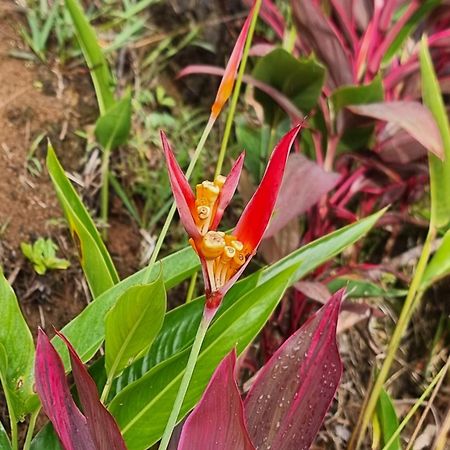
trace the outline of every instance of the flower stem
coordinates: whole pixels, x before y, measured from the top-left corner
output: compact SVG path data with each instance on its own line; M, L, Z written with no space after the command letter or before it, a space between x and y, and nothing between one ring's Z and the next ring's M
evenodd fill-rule
M430 226L409 290L399 318L388 347L387 354L373 386L364 409L362 410L353 436L349 445L349 449L359 449L362 443L366 431L374 412L379 398L380 393L387 378L402 338L411 318L414 309L421 297L419 290L422 279L431 251L431 244L436 234L436 229L431 223Z
M207 309L205 308L203 315L196 334L185 370L172 410L165 428L159 448L159 450L166 450L169 444L172 433L176 425L179 414L192 376L203 341L214 314L209 313Z
M262 0L256 0L254 7L255 9L250 26L241 60L237 77L231 101L224 132L215 172L215 176L220 175L222 168L229 139L239 96L243 77L245 70L249 52L259 12L261 6Z
M169 211L156 243L144 277L144 283L150 282L152 270L158 256L176 210L176 205L174 201ZM215 119L211 115L194 152L193 156L186 172L186 178L189 179L194 169L202 150L203 150L205 143L215 122Z
M35 426L38 415L41 408L37 408L31 415L26 435L26 438L24 443L23 450L29 450L30 448L31 443Z

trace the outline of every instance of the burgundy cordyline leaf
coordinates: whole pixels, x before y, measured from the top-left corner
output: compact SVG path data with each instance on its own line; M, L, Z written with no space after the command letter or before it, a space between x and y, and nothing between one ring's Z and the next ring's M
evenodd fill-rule
M215 371L199 403L184 424L178 450L254 450L246 428L242 400L234 377L236 354L234 348L222 361Z
M336 344L336 326L344 290L340 290L306 323L282 345L260 372L245 401L245 411L250 437L257 450L267 449L278 450L308 450L320 427L337 389L342 372L342 365Z
M373 103L362 105L349 106L349 109L356 114L367 116L394 124L402 128L406 131L426 148L442 160L444 156L443 144L440 133L435 121L430 111L424 106L418 102L406 101L394 101L390 102Z
M36 391L42 403L44 411L51 421L58 436L65 450L96 450L96 446L90 434L86 419L79 410L72 398L66 378L64 367L60 358L44 331L39 328L36 353L35 368L35 381Z
M58 336L62 339L68 348L72 367L72 371L78 394L89 429L97 450L126 450L126 446L120 431L115 420L100 401L96 385L94 381L89 374L86 368L69 341L61 334L57 332Z
M337 30L324 14L317 3L312 0L292 0L291 4L294 17L297 24L301 43L306 45L309 50L314 52L317 56L327 67L329 71L329 78L327 81L329 87L333 89L341 85L352 84L353 80L353 71L350 53L345 47L342 37Z
M278 233L288 222L306 211L320 200L322 196L334 188L341 175L332 172L328 172L324 170L318 165L300 154L291 154L288 160L280 191L269 227L265 233L264 238L268 238Z

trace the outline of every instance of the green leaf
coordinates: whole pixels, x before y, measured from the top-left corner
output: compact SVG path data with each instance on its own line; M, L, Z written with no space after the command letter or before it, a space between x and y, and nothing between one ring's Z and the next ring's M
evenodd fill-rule
M374 78L372 82L366 85L356 86L343 86L338 88L332 93L331 98L336 113L346 106L379 102L384 99L384 93L381 76L379 75Z
M98 141L104 149L112 150L125 143L128 138L131 126L131 93L128 91L121 100L118 101L102 115L97 119L95 130L95 134Z
M399 425L398 419L391 399L388 393L382 388L377 405L376 412L380 426L382 445L385 445L393 434L397 429ZM398 436L393 443L389 446L387 450L401 450L400 438Z
M274 264L239 281L227 294L216 316L223 314L243 295L250 289L271 279L284 270L294 269L295 271L290 281L291 285L334 256L358 240L371 229L384 212L384 210L315 241L301 248ZM132 382L141 377L154 366L162 362L192 344L201 318L204 302L204 296L200 298L167 312L163 326L150 351L144 358L131 365L116 381L115 392L119 391Z
M56 244L49 238L48 239L38 238L33 245L22 242L20 245L22 252L29 261L33 263L34 269L37 273L41 275L45 274L48 269L58 269L62 270L67 269L70 265L70 261L56 257L56 251L58 248Z
M154 342L150 350L144 357L127 368L117 380L111 392L116 393L125 388L127 385L140 378L153 367L174 355L192 344L200 322L204 307L205 298L202 296L186 304L178 307L169 311L165 317L163 327ZM233 286L226 296L216 316L219 317L245 293L255 288L261 274L261 270L241 280Z
M144 285L132 286L122 294L106 316L105 331L105 340L106 368L109 376L113 376L122 372L124 368L148 350L161 328L166 310L166 293L161 272L157 279L152 283Z
M450 229L445 234L440 245L428 263L421 280L421 284L420 289L423 291L440 279L441 279L450 273Z
M7 434L4 428L2 423L0 421L0 450L11 450L11 445Z
M60 444L57 436L51 423L46 424L36 435L33 439L29 450L63 450Z
M101 116L115 104L113 94L113 88L114 84L108 64L98 43L95 32L87 20L80 4L77 0L65 0L65 4L74 24L76 35L88 67L90 71L94 86Z
M64 327L61 331L70 341L83 361L88 361L99 349L105 337L105 318L108 311L131 286L141 285L146 282L147 274L147 269L142 269L99 296L92 302L76 317ZM199 269L199 262L198 257L190 246L161 260L164 285L169 289L186 279ZM70 367L67 351L59 338L55 337L52 342L62 358L66 368ZM156 279L160 269L156 266L153 270L149 279Z
M282 297L291 276L290 271L287 270L272 279L250 291L234 304L215 321L207 332L181 412L180 419L193 407L200 397L215 368L224 356L235 346L239 355L251 342L261 329ZM182 377L190 350L189 348L155 367L143 377L123 390L112 400L109 409L118 421L129 450L146 449L160 438L164 429Z
M420 48L420 63L422 82L422 92L423 102L431 111L438 126L442 139L444 147L444 161L429 153L430 186L431 192L431 222L430 226L434 226L438 228L444 228L448 226L450 221L450 130L447 116L438 80L433 65L428 48L427 39L423 37Z
M253 77L265 83L281 92L286 96L303 112L309 112L316 104L324 82L325 74L325 68L312 58L296 58L284 49L279 48L274 50L265 56L259 59L252 73ZM285 113L268 95L255 88L255 99L262 104L265 112L265 121L271 125L275 125L280 120L285 117Z
M35 395L33 391L33 377L34 345L32 336L20 309L16 296L0 268L0 346L2 350L0 360L0 369L3 388L8 398L8 407L17 421L23 420L24 416L33 410L37 404Z
M407 291L402 289L388 288L384 288L374 283L365 280L361 280L342 277L334 279L327 284L328 287L331 292L335 292L341 288L346 287L346 298L381 297L395 298L407 296Z
M119 278L111 258L96 228L94 223L75 190L69 181L62 168L51 145L48 145L47 164L49 173L53 183L60 203L67 219L72 236L77 246L81 264L91 291L94 298L110 288L119 281Z

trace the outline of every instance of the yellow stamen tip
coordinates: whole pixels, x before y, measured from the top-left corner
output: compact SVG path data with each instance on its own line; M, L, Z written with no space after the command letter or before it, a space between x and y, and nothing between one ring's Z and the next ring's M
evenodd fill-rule
M225 246L221 259L225 263L232 259L235 255L236 251L233 247L229 246Z
M208 218L210 216L211 212L211 208L207 206L203 205L197 207L197 213L198 217L200 220L204 220Z
M223 175L219 175L215 177L214 181L214 185L215 185L220 189L222 188L226 180L226 176L225 178Z
M235 239L231 242L231 246L237 250L238 252L242 252L244 248L244 247L243 243Z
M218 232L212 231L208 231L203 238L201 248L203 256L207 259L215 259L221 255L225 247L225 241L223 236Z

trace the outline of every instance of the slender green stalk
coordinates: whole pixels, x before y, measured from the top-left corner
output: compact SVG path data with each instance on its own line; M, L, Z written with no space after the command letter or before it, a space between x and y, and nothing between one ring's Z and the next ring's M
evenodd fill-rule
M361 412L353 437L349 445L349 449L359 448L365 435L368 426L375 410L381 390L387 378L403 335L408 325L414 309L417 304L416 297L421 298L421 296L418 292L421 282L431 251L431 244L435 237L436 233L435 227L431 224L425 241L421 256L420 257L404 304L399 318L388 347L387 354L372 389L365 407Z
M210 323L213 317L213 314L206 314L206 308L199 325L189 357L174 404L160 443L159 450L166 450L168 446L174 427L175 428L180 411L193 373L202 344Z
M11 446L12 450L18 450L18 436L17 419L15 415L13 407L9 390L6 386L7 386L6 381L2 376L1 370L0 373L0 386L4 386L4 390L3 390L5 398L10 419L11 437Z
M198 272L194 272L194 273L191 278L188 289L186 297L186 303L189 303L193 298L194 293L195 289Z
M34 430L35 428L36 420L38 416L40 409L41 408L37 408L31 415L26 435L26 438L24 443L23 450L29 450L30 448Z
M445 364L434 378L430 384L425 390L421 396L412 407L408 413L400 424L389 440L385 445L382 450L388 450L392 444L397 437L407 424L428 395L429 395L434 387L445 375L447 371L449 366L450 360L448 360L446 364Z
M229 113L228 114L223 137L216 167L215 176L219 175L221 172L230 135L240 91L243 77L245 70L253 35L262 1L263 0L256 0L254 7L255 9L250 26L241 60L237 77L230 105Z
M110 148L105 148L104 150L101 168L101 181L100 204L100 214L104 227L102 231L102 236L105 241L107 237L108 208L109 198L109 169L110 155L111 151Z
M169 211L162 229L159 235L145 274L144 283L151 281L151 273L158 256L176 210L176 204L174 202ZM200 139L190 163L186 172L186 177L189 179L194 169L202 150L203 150L205 143L215 122L215 119L211 115Z

